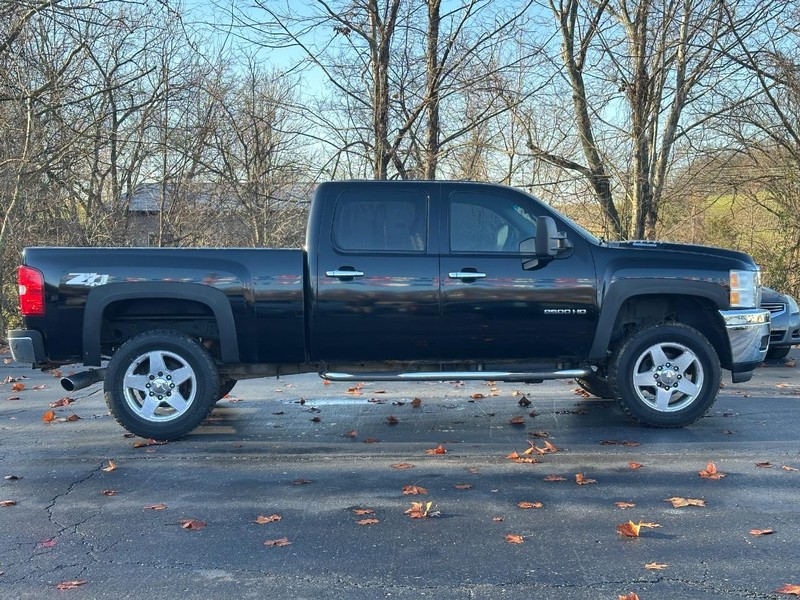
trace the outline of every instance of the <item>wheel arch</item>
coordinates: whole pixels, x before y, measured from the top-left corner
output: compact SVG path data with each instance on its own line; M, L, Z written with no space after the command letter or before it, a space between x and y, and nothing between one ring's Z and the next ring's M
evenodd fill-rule
M230 303L223 292L215 288L198 284L174 282L120 282L105 285L91 290L87 297L84 313L82 336L83 361L85 365L96 366L101 365L102 331L101 325L110 312L128 302L151 300L173 300L185 306L191 305L204 307L217 326L219 339L219 359L225 363L235 363L239 361L238 337Z
M658 279L620 281L613 284L606 295L601 310L598 326L589 356L590 360L602 362L609 356L609 351L632 331L645 325L665 321L673 321L687 324L702 333L714 347L724 368L730 368L732 360L731 351L725 331L725 325L718 310L727 306L728 298L725 289L700 281L674 281Z

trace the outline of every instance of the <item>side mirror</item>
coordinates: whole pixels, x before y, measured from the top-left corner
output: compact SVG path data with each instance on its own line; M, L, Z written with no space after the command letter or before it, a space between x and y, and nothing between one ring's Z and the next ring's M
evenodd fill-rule
M558 232L553 218L548 216L539 216L536 223L537 229L536 237L523 240L519 245L520 252L523 256L522 261L523 269L530 270L553 260L561 253L573 247L567 239L565 232Z

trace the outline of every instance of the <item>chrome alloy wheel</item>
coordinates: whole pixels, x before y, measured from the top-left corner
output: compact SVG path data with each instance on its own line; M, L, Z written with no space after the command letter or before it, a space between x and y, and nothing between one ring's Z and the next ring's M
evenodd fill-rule
M702 391L704 380L704 371L697 355L687 347L679 343L668 342L655 344L646 349L637 359L633 372L633 385L638 398L647 406L659 412L676 412L692 404Z
M191 407L197 392L197 377L193 368L178 354L161 350L153 350L140 355L129 364L123 379L123 393L125 401L132 413L145 420L153 423L166 422L180 418Z

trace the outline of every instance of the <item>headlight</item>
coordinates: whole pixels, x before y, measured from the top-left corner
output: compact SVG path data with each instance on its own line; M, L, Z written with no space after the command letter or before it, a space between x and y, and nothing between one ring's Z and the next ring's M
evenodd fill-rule
M754 308L760 305L761 298L760 271L731 270L729 279L730 285L730 304L731 308Z
M790 312L790 313L794 314L800 312L800 306L799 308L797 302L791 295L786 295L787 302Z

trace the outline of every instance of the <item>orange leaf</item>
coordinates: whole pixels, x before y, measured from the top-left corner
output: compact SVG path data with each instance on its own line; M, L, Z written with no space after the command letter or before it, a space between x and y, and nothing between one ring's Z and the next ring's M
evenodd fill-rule
M412 485L407 485L403 487L403 495L427 495L428 491L426 488Z
M352 438L356 438L358 435L358 431L354 429L343 434L342 435L343 437Z
M774 533L776 532L772 529L752 529L748 532L752 535L756 536L769 535Z
M373 518L368 518L357 521L357 525L371 525L379 523L379 519Z
M775 593L800 596L800 585L794 584L786 584L778 590L775 590Z
M625 595L619 595L618 598L620 600L640 600L638 595L634 592L631 592Z
M551 474L543 478L543 481L548 482L561 482L566 481L566 478L562 476L557 475L553 475Z
M386 423L389 425L396 425L400 422L399 421L396 417L392 416L388 416L386 419Z
M25 386L26 387L24 383L14 383L11 388L12 391L17 392L25 390Z
M255 524L266 524L275 522L279 522L282 518L281 515L274 514L269 516L258 516L255 520Z
M117 466L115 462L113 460L109 460L107 466L103 467L101 471L108 472L112 472L116 470L117 470Z
M634 470L637 469L641 468L643 466L641 463L635 462L629 462L629 467Z
M70 590L75 589L88 583L88 580L74 580L70 581L65 581L60 583L56 585L56 588L60 590Z
M48 423L52 422L54 421L56 417L54 411L48 411L43 414L41 418L43 422Z
M692 506L705 507L706 505L704 500L700 499L688 499L680 497L673 497L663 500L666 502L670 502L676 508L680 508L688 506Z
M659 563L653 562L651 563L645 564L645 568L651 570L662 570L667 569L668 565L664 563Z
M438 515L438 512L434 513L430 513L433 506L432 502L423 503L421 502L412 502L412 506L404 512L412 518L425 518Z
M411 403L413 408L418 408L421 406L422 402L422 400L418 398L415 397L412 401L412 403Z
M179 522L183 529L194 530L198 530L202 529L206 526L205 522L193 519L185 519L180 521Z
M794 467L786 465L785 464L782 468L783 470L788 471L798 471L798 469Z
M627 523L621 524L616 527L618 533L623 536L628 537L639 537L640 525L635 523L632 521L628 521Z
M429 449L428 449L424 452L429 455L442 455L447 453L446 449L441 445L440 444L437 448Z
M515 425L524 425L525 421L524 417L522 416L515 416L510 420L510 424Z
M392 468L400 470L405 470L409 469L414 468L414 465L409 463L396 463L391 465Z
M374 443L378 443L380 440L376 438L372 437L368 437L363 440L363 443L371 444Z
M539 502L532 502L522 501L517 503L517 506L522 509L538 509L543 507L543 503Z
M271 547L282 547L290 545L292 543L285 537L273 540L268 540L264 542L264 545Z
M522 535L510 534L506 534L505 538L506 542L514 544L523 544L524 542L524 538Z
M475 393L471 395L471 398L475 400L480 399L484 399L485 397L483 394L479 393Z
M74 401L70 398L68 397L64 397L56 401L48 404L51 408L55 408L65 406L67 406L73 402Z
M726 473L718 472L714 463L713 462L709 462L706 467L706 469L698 473L700 477L708 479L717 480L725 477Z
M472 489L474 485L470 484L456 484L455 483L454 488L460 490L465 490Z
M167 505L163 503L158 503L160 504L154 504L145 506L144 509L147 510L153 510L160 511L165 510L167 509Z
M520 456L516 450L505 457L506 458L512 460L516 460L520 458Z
M375 513L374 509L371 509L367 508L365 509L353 509L353 513L357 515L358 516L362 516L366 515L373 514Z
M9 507L14 506L18 503L17 502L13 500L4 500L0 501L0 507Z
M618 508L623 509L631 508L636 506L635 503L620 501L615 503L615 504Z
M593 479L589 479L585 478L583 473L579 473L575 475L576 483L579 485L597 484L597 481Z

